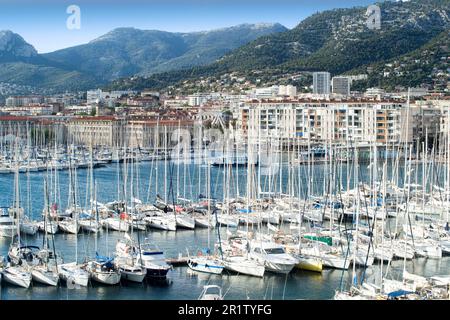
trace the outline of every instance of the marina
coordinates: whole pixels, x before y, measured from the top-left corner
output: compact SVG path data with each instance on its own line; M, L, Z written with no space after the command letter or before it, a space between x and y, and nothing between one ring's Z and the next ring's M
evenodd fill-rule
M144 299L166 299L196 299L205 284L220 285L228 299L241 299L243 286L249 299L303 299L309 285L308 298L329 299L336 298L336 292L352 283L352 275L364 280L378 282L385 277L384 273L388 270L390 279L401 279L403 267L416 276L444 276L449 265L447 239L442 237L445 232L446 211L439 212L431 211L427 215L411 206L411 214L415 235L415 249L407 258L400 241L397 254L382 243L386 238L370 253L371 259L365 259L368 251L367 241L370 237L370 224L374 222L393 231L384 235L395 235L395 227L408 229L405 220L397 218L402 212L391 205L388 213L383 215L381 209L361 210L359 232L355 233L355 214L341 215L342 207L336 203L324 209L320 201L292 200L299 195L294 191L292 179L299 176L297 171L288 175L290 168L286 163L280 167L286 174L280 189L269 199L266 195L254 202L253 210L245 206L246 201L247 175L253 166L227 166L239 184L227 189L230 193L223 193L227 172L223 166L173 164L169 161L157 160L141 162L130 160L123 162L109 163L97 168L89 167L63 171L54 169L44 172L25 172L0 176L0 183L8 187L0 196L4 217L9 216L14 206L16 178L19 180L20 203L27 214L23 216L29 224L44 220L45 208L50 206L47 224L41 231L27 232L20 227L20 240L23 245L43 247L61 257L65 262L77 260L81 267L87 261L94 261L98 251L111 261L121 261L130 267L139 268L142 264L138 254L119 260L117 243L130 241L135 252L141 252L136 241L153 243L164 252L164 263L168 266L165 275L138 278L136 282L124 280L107 284L89 278L89 283L74 290L62 280L48 288L33 279L27 290L3 280L2 299L13 299L19 290L25 290L29 297L34 297L35 292L49 292L38 296L43 299L82 297L93 299L111 298L119 292L126 292L115 298L138 297ZM428 246L419 247L420 228L425 218L441 229L438 257L433 255ZM285 272L278 266L266 264L266 257L259 261L255 254L262 242L267 244L264 250L283 251L294 260ZM298 170L314 170L316 180L311 188L315 194L311 199L320 199L319 195L323 190L323 171L328 169L325 163L298 164ZM125 219L110 212L122 205L117 200L128 190L118 189L118 183L130 182L130 188L139 198L133 197ZM356 255L350 251L346 259L338 250L358 235L363 241ZM210 211L209 223L191 226L175 221L178 217L207 218L204 213ZM223 268L220 273L200 270L192 265L189 256L195 256L196 263L211 266L215 263ZM78 216L81 228L72 232L61 227L63 222ZM3 257L8 256L13 238L4 235L0 238ZM42 197L29 197L28 191L45 195L47 180L49 185L58 184L58 188L51 191L47 190L49 201ZM175 206L161 196L166 191L171 199L171 187L178 194ZM82 228L96 222L91 216L92 207L99 215L99 228ZM187 287L193 296L181 297L176 286ZM154 225L158 219L174 224L173 229ZM360 178L370 180L372 172L365 167ZM71 185L77 186L75 206ZM341 172L347 172L347 163L342 163ZM366 184L360 191L370 193ZM48 227L55 221L53 233ZM261 274L257 273L258 264L263 269ZM196 202L194 194L202 195ZM403 281L394 283L401 288ZM94 188L89 186L95 177ZM172 172L172 179L164 173ZM238 198L237 190L244 190ZM274 183L276 190L280 187L279 183ZM94 201L87 200L91 193ZM146 221L140 228L139 221ZM309 207L308 213L301 207ZM390 163L389 171L395 167ZM350 184L356 182L350 177ZM72 208L64 211L58 208ZM257 281L259 290L254 288ZM412 244L407 244L408 251Z
M83 316L87 305L102 301L103 306L93 307L104 318L119 311L148 314L160 311L166 316L208 317L279 317L279 311L303 315L299 300L346 300L399 301L450 300L450 0L416 0L390 1L350 0L314 2L300 1L200 1L190 0L165 4L158 1L81 1L77 4L18 0L0 5L0 275L0 299L6 304L13 300L38 301L39 306L21 309L35 313L43 308L43 300L79 300ZM306 307L321 315L328 309L336 318L338 308L316 308ZM78 309L57 301L62 314ZM103 300L115 300L109 308Z

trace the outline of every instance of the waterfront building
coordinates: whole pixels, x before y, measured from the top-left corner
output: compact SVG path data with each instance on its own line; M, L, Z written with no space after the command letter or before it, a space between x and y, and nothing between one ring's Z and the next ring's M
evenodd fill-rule
M338 143L344 143L351 142L368 145L374 143L382 145L395 143L412 142L413 138L414 119L413 112L408 112L405 100L385 100L381 101L359 100L318 100L307 99L298 101L287 100L283 101L271 100L248 101L241 110L239 123L243 132L249 132L262 138L277 137L285 139L300 139L305 141L309 139L314 142L325 144L329 142Z

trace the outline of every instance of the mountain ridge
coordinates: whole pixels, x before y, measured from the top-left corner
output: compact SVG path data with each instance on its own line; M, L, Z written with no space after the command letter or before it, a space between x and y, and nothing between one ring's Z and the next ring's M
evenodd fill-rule
M380 30L372 30L367 27L366 7L328 10L314 14L300 22L296 27L285 32L261 37L227 54L211 65L144 77L115 81L109 87L139 88L146 87L158 89L175 85L179 82L204 77L218 78L222 74L237 72L245 75L257 70L261 73L283 75L281 74L308 71L329 71L334 75L349 72L375 63L379 63L411 52L430 42L442 32L450 29L450 2L445 0L414 0L407 2L387 2L377 3L381 10L382 23Z
M33 46L29 44L19 35L9 30L0 31L0 82L13 83L58 91L65 90L86 89L103 85L116 78L138 74L152 74L152 67L160 71L185 68L195 65L206 64L213 61L228 51L256 38L261 34L284 31L288 29L277 23L243 24L222 29L190 33L178 33L156 30L143 30L135 28L117 28L85 44L59 50L49 53L39 54ZM229 35L231 29L233 33Z

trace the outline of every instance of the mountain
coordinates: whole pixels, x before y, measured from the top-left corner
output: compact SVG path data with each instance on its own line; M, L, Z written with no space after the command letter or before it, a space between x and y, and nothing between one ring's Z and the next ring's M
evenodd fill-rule
M26 42L21 36L12 32L8 30L3 30L5 31L0 31L0 62L17 61L21 60L24 61L31 61L39 56L34 47Z
M175 33L152 30L142 30L131 28L118 28L86 44L56 51L42 56L48 60L64 66L68 69L74 70L95 76L100 75L103 79L108 80L134 75L148 75L154 73L181 69L210 63L232 50L261 36L286 31L285 27L279 24L243 24L233 27L201 32L183 33Z
M26 42L21 36L10 31L0 31L0 82L30 86L50 92L56 92L68 90L84 90L104 85L115 78L139 74L143 75L170 70L176 70L209 63L228 52L262 35L288 30L280 24L259 23L261 24L244 24L233 27L201 32L185 33L175 33L152 30L142 30L131 28L118 28L86 44L64 49L45 54L38 54L34 47Z
M271 35L263 36L225 55L214 63L207 66L191 68L191 69L158 74L147 77L137 77L125 79L112 83L111 87L120 88L126 87L137 88L163 88L181 81L194 80L200 77L217 77L223 74L234 72L247 75L257 70L260 74L281 75L288 73L307 71L329 71L334 75L348 72L399 57L422 47L450 28L450 2L446 0L414 0L406 2L395 2L387 1L377 4L381 10L381 30L372 30L367 27L366 7L330 10L314 14L304 20L291 30Z
M68 89L73 90L83 89L94 85L100 83L98 79L72 70L68 70L61 66L45 59L45 58L38 54L34 47L27 42L19 35L8 30L6 31L0 31L0 82L10 83L18 85L28 86L40 88L51 88L52 91L63 91Z
M401 84L406 87L412 87L425 86L439 90L443 90L447 89L450 82L450 32L444 31L428 43L418 49L406 54L384 62L372 64L368 67L371 71L367 80L358 84L361 86L370 87L381 86L390 89L394 89L397 85ZM356 69L351 73L361 73L367 71L362 69Z

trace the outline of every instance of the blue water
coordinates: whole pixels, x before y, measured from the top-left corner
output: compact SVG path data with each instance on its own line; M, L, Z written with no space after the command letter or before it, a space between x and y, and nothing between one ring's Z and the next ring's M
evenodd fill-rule
M193 272L186 267L175 267L168 275L167 280L142 284L125 283L112 287L95 284L87 288L69 289L64 286L56 288L38 285L25 289L3 284L1 290L1 299L197 299L205 284L218 284L222 286L226 299L330 299L342 284L347 285L352 271L326 270L321 274L297 270L286 276L268 273L262 279L224 272L221 276L210 275ZM134 181L138 180L139 190L134 192L136 197L144 201L153 202L157 192L164 198L169 193L168 200L172 201L171 189L181 197L197 200L200 193L206 195L207 189L206 177L207 167L192 165L188 167L167 165L167 171L163 161L156 164L146 162L138 165L138 177L134 176ZM57 175L57 187L55 188L55 176L41 173L20 174L20 190L21 204L28 215L39 221L44 204L44 179L47 178L51 201L56 200L60 208L66 208L69 198L69 171L59 171ZM176 257L181 252L184 256L187 248L191 253L208 245L208 231L203 229L170 232L151 230L140 233L141 239L148 238L164 250L167 257ZM78 261L95 256L95 246L100 254L108 255L114 252L116 242L123 234L111 231L104 231L96 236L81 233L77 236L78 244ZM120 165L120 184L117 175L117 164L112 164L105 167L96 169L94 175L97 186L97 199L101 202L112 201L123 195L124 190L117 187L123 185L123 164ZM450 269L450 259L446 256L441 260L416 259L407 263L408 271L424 275L448 274ZM54 238L55 250L63 255L64 261L74 261L76 236L67 234L56 234ZM0 175L0 206L6 207L12 204L14 197L14 175ZM88 177L88 169L77 170L77 205L85 206L89 198L87 185ZM221 201L224 197L223 178L223 168L211 167L211 195ZM241 167L232 172L234 177L227 185L233 197L239 184L239 195L245 195L247 168ZM315 188L314 193L319 194L323 192L323 178L328 175L323 167L317 165L314 170ZM293 174L301 179L301 184L295 183L294 192L304 194L307 177L307 170L305 166ZM23 243L41 245L43 241L42 233L34 237L22 238ZM0 238L0 255L6 255L10 243L8 239ZM287 166L283 166L283 178L281 185L283 193L288 191ZM379 266L373 266L366 274L366 278L377 277L379 273ZM392 265L394 278L397 274L396 270L403 268L403 261L394 261ZM263 178L261 182L262 190L268 190L268 178ZM272 178L273 188L279 191L279 178ZM210 243L213 244L217 236L215 231L210 231ZM158 183L156 188L155 167L158 167ZM131 168L128 168L128 186L131 180ZM362 173L363 179L368 179L368 174L366 170ZM130 196L131 190L129 186L126 193ZM223 237L226 230L221 230ZM360 277L362 270L357 270Z

